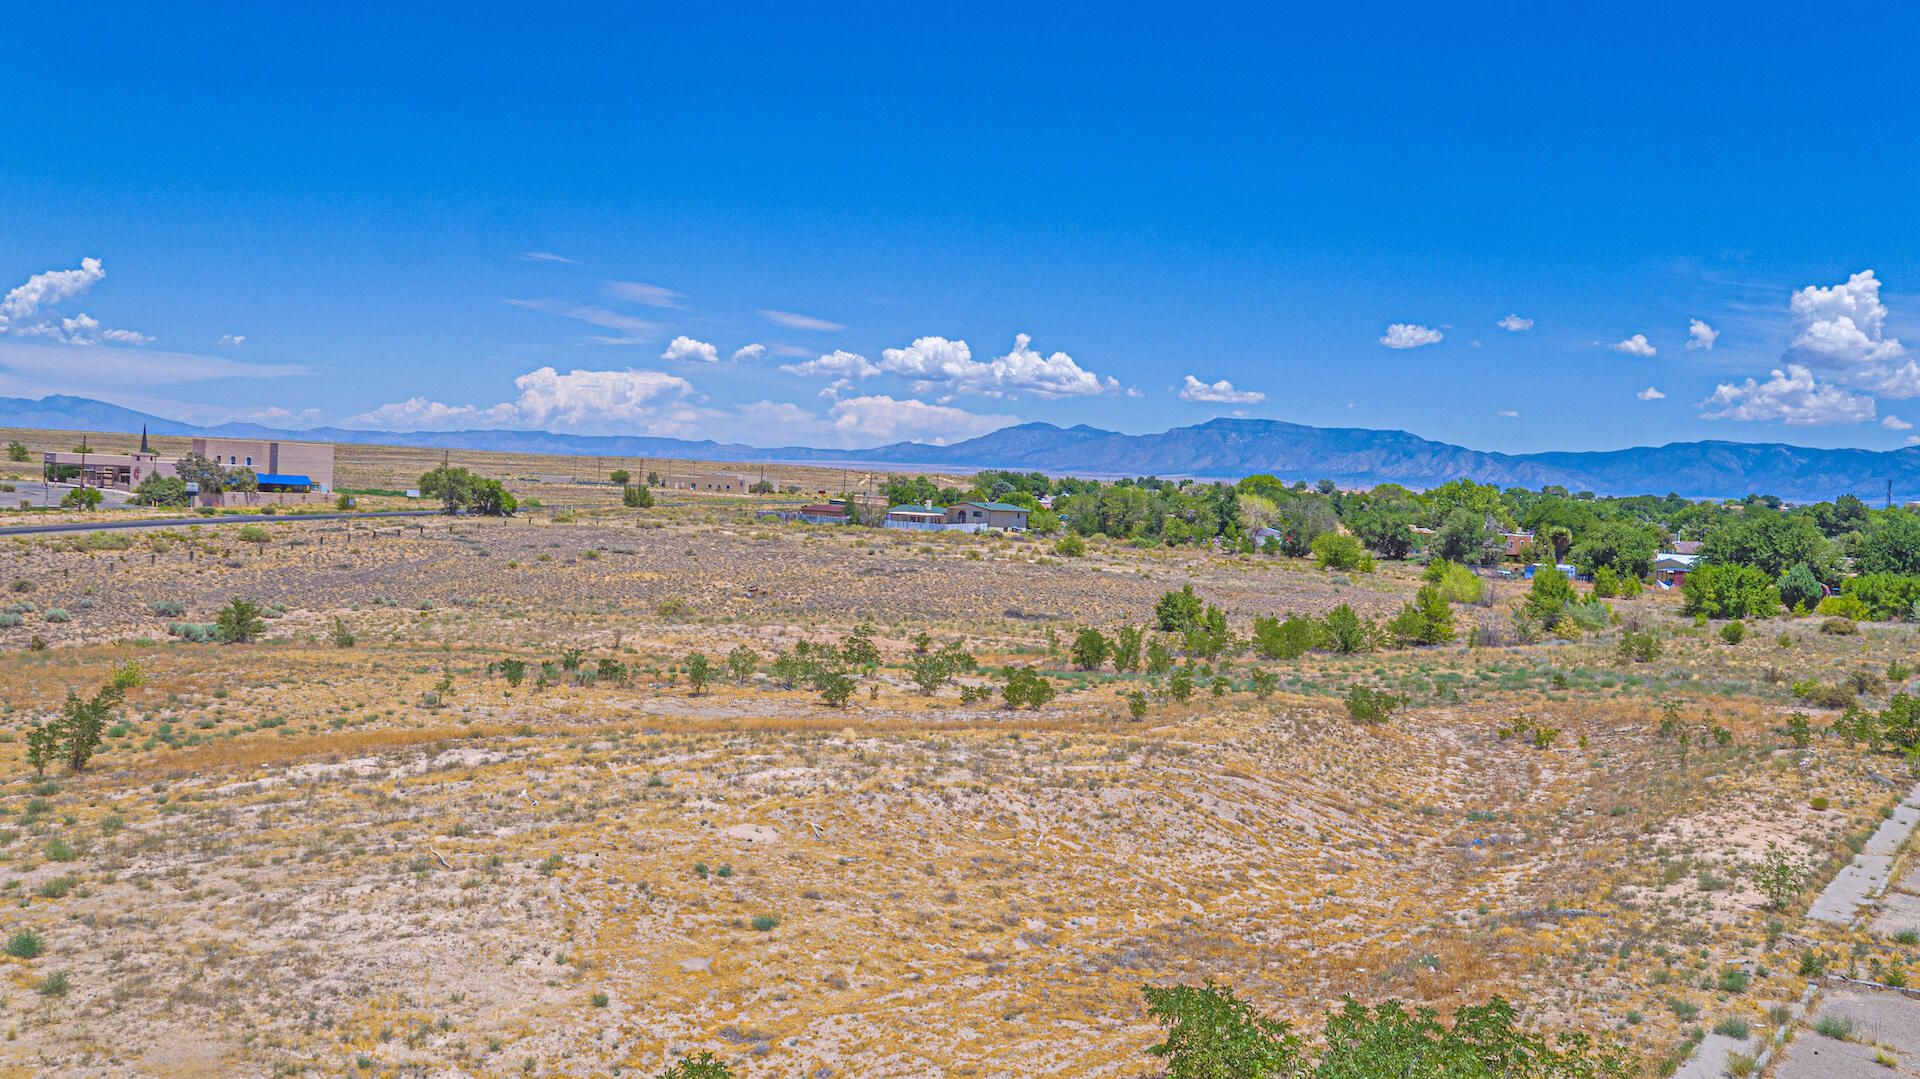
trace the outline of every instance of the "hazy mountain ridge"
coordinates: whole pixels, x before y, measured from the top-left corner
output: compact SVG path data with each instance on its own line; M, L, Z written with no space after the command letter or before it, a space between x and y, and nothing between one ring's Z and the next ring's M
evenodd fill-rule
M589 436L514 430L423 432L371 431L328 427L291 431L240 422L201 427L85 398L55 395L40 399L0 398L0 426L132 432L144 425L155 434L272 438L520 452L739 461L839 462L964 470L992 467L1096 475L1150 475L1229 479L1269 472L1287 480L1327 478L1348 487L1393 482L1424 489L1456 478L1536 488L1550 483L1603 494L1678 494L1699 497L1770 493L1796 500L1826 500L1848 491L1877 502L1892 480L1895 498L1920 498L1920 447L1886 451L1808 448L1777 443L1695 442L1611 450L1507 454L1469 449L1394 430L1319 428L1273 420L1221 419L1153 434L1127 435L1082 425L1066 428L1040 422L1017 425L947 446L907 442L850 451L796 446L763 448L740 444L639 436Z

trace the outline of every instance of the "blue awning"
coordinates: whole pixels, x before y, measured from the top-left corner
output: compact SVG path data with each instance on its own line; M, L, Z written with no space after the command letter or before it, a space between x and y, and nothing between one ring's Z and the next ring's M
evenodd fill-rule
M256 480L261 485L286 486L298 486L309 487L313 486L313 482L308 476L304 475L256 474Z

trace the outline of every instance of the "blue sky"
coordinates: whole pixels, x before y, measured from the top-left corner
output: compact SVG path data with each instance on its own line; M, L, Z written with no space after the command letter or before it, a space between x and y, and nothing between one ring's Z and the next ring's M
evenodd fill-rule
M1229 414L1388 429L1498 450L1585 449L1703 438L1889 448L1913 442L1920 423L1920 109L1909 52L1920 17L1893 4L1813 13L1801 6L1381 5L1356 14L1308 6L710 6L417 6L410 9L97 5L13 12L0 82L13 103L0 120L0 394L75 392L192 420L258 419L284 426L515 427L837 446L960 438L1026 419L1144 432Z

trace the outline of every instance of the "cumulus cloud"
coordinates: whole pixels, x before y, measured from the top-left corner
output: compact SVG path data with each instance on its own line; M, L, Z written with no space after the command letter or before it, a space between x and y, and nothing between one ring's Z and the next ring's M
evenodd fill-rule
M1883 429L1892 430L1910 430L1914 425L1901 419L1896 415L1889 414L1882 419L1880 425Z
M683 335L675 337L661 355L662 359L674 362L686 362L719 363L719 358L716 346Z
M1635 397L1642 401L1650 401L1664 399L1667 395L1651 385L1645 389L1636 393Z
M636 282L608 281L604 285L607 295L619 300L661 308L678 308L682 306L678 301L684 298L681 294L661 286Z
M686 403L693 387L683 378L652 370L574 370L564 374L549 366L519 376L514 383L518 392L515 400L487 406L451 405L420 397L385 405L344 421L350 426L419 430L442 430L477 427L532 428L583 433L643 433L676 436L693 432L704 414Z
M238 335L228 334L221 337L219 341L220 346L230 348L236 348L241 346L247 338L243 335Z
M11 290L0 302L0 329L5 329L10 321L24 320L36 316L41 308L53 306L66 299L83 294L95 283L104 278L105 274L101 259L87 257L82 259L81 269L48 271L30 276L27 282Z
M1879 295L1881 284L1870 269L1851 275L1846 283L1827 287L1808 286L1794 293L1791 299L1792 335L1783 361L1833 373L1843 384L1893 397L1920 397L1920 366L1910 359L1900 362L1908 352L1897 338L1885 337L1885 323L1889 312Z
M1651 345L1645 335L1636 333L1630 337L1611 346L1614 351L1644 358L1654 356L1657 352L1656 346Z
M1534 324L1534 319L1521 317L1516 314L1510 314L1498 320L1497 324L1502 328L1512 332L1519 332L1529 330Z
M1235 404L1249 404L1258 403L1267 399L1263 392L1236 390L1229 380L1222 379L1212 383L1205 383L1190 374L1184 377L1184 385L1179 393L1180 399L1192 402Z
M1714 330L1703 320L1696 318L1691 318L1689 329L1689 339L1685 346L1687 350L1711 350L1720 332Z
M759 314L773 324L790 329L816 331L839 331L845 329L844 325L818 318L784 311L761 309Z
M83 257L80 269L48 271L30 276L26 282L8 292L0 302L0 333L50 338L67 344L90 345L105 343L141 345L149 344L154 338L132 331L105 327L96 319L82 312L70 318L57 315L49 309L68 299L82 295L106 275L100 259Z
M851 397L837 402L826 413L838 433L852 441L925 441L940 445L975 437L1018 422L1017 416L977 414L954 407L930 404L916 399L897 399L884 395Z
M797 364L782 365L781 370L793 374L810 377L827 377L837 379L861 379L880 374L881 368L861 355L843 350L837 350Z
M1396 323L1389 326L1385 334L1378 339L1380 344L1393 349L1409 349L1434 344L1443 339L1443 335L1440 331L1418 324Z
M1875 403L1872 397L1848 392L1837 385L1819 383L1807 367L1791 364L1784 371L1776 369L1764 384L1750 378L1739 384L1725 383L1718 385L1714 394L1701 403L1701 418L1758 421L1777 420L1788 426L1820 426L1861 423L1875 419Z
M911 380L915 392L943 391L950 394L1007 397L1024 393L1048 399L1113 393L1121 390L1117 379L1099 376L1079 366L1067 353L1057 352L1045 356L1031 348L1031 337L1025 333L1016 335L1012 351L989 361L974 360L967 342L935 336L918 338L907 348L883 350L880 369Z
M768 351L767 346L759 343L752 343L736 349L732 354L731 359L736 362L753 362L764 358Z
M553 300L536 300L508 299L507 304L559 315L600 327L620 331L618 335L590 335L590 339L598 343L619 345L643 343L660 330L658 324L591 305L582 305Z

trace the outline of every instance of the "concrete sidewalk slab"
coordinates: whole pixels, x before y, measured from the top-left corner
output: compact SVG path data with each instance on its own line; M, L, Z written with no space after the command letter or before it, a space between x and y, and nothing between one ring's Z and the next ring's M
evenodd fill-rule
M1808 919L1840 924L1850 924L1862 903L1884 891L1890 880L1892 855L1871 855L1863 853L1855 857L1854 862L1841 870L1809 908Z

